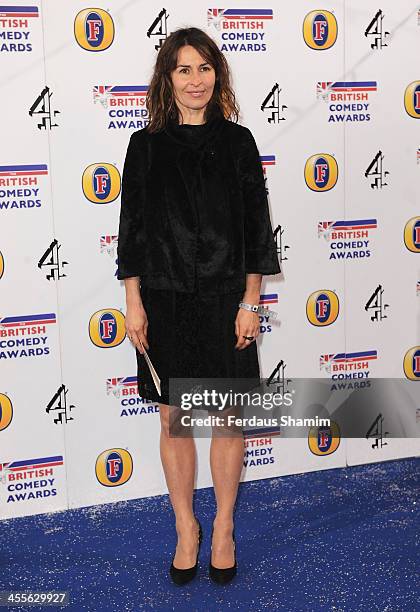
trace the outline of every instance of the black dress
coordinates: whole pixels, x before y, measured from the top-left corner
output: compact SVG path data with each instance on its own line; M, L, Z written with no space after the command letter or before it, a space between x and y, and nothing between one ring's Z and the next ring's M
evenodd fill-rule
M142 300L148 319L148 330L147 337L149 345L148 354L161 380L161 397L157 392L144 357L140 352L136 350L138 368L138 395L150 401L171 404L169 394L169 378L208 378L245 379L249 381L247 388L251 389L259 383L260 377L259 363L256 342L252 342L245 348L240 350L236 349L235 320L239 309L238 304L243 299L243 291L210 295L201 291L196 277L194 291L189 293L158 289L142 286L141 291ZM183 124L175 127L178 138L186 138L192 146L199 145L206 132L206 124L199 125ZM198 213L201 206L212 205L197 195L196 205ZM201 194L200 188L192 188L192 193ZM193 176L192 181L200 180L198 176Z

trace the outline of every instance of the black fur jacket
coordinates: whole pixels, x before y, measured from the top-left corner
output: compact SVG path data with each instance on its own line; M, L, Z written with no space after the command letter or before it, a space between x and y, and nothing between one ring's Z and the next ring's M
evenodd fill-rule
M141 285L157 289L169 289L182 292L195 292L197 288L206 293L224 293L245 290L247 273L274 275L281 272L271 223L263 172L256 143L250 129L216 115L201 125L180 125L169 119L166 129L150 134L146 127L133 133L128 144L123 171L118 243L118 279L139 276Z

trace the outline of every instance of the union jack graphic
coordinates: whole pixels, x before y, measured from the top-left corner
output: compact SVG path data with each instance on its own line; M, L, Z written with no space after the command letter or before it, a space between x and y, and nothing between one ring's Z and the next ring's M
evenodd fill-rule
M318 237L322 236L322 235L326 238L328 238L330 231L330 230L334 223L333 221L321 221L319 222L318 223Z
M137 388L137 376L132 376L130 377L116 377L107 379L106 384L107 395L113 394L116 397L120 397L122 389L127 388Z
M333 82L318 82L316 91L317 95L317 99L321 99L328 100L328 98L329 88L332 83Z
M326 371L330 371L331 367L331 362L334 357L334 354L325 354L320 356L320 368L321 370L325 369Z
M209 27L209 25L213 25L217 28L215 29L220 29L220 23L223 18L224 9L220 9L214 8L212 9L208 9L207 12L207 23Z
M115 256L115 250L117 246L118 242L118 235L105 235L100 237L100 253L106 253L111 256Z

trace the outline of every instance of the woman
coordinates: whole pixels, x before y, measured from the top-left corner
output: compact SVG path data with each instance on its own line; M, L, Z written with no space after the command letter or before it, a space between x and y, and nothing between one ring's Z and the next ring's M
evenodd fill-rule
M251 132L237 123L238 109L230 83L230 72L225 58L211 38L199 28L188 28L175 31L166 39L158 54L147 98L149 125L131 135L124 164L118 248L118 278L125 282L127 308L125 322L127 334L136 349L139 395L159 403L161 424L160 453L175 520L178 541L169 573L176 584L184 584L195 576L202 531L200 523L195 517L192 504L195 469L195 447L193 438L172 436L170 426L180 408L170 404L169 379L197 377L259 380L259 364L255 340L259 334L259 315L246 307L259 305L262 274L280 273L259 153ZM243 435L223 436L213 430L210 461L217 505L212 534L212 549L209 567L210 577L217 583L227 583L236 573L233 513L244 455ZM144 346L161 380L161 396L157 393L143 354Z

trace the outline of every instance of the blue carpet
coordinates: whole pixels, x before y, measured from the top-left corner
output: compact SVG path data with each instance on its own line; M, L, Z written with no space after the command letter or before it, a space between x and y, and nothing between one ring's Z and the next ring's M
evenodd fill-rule
M357 467L315 472L240 484L235 523L238 566L238 574L228 586L218 586L210 582L207 573L211 524L214 508L213 488L196 491L194 506L203 526L204 538L200 555L201 565L196 579L185 587L173 586L167 575L176 540L173 518L168 496L148 498L44 515L1 521L0 589L70 590L71 606L58 609L99 611L174 610L208 610L363 611L411 612L417 609L416 575L418 532L418 507L417 500L419 459L406 459ZM30 611L55 609L36 606L18 609Z

